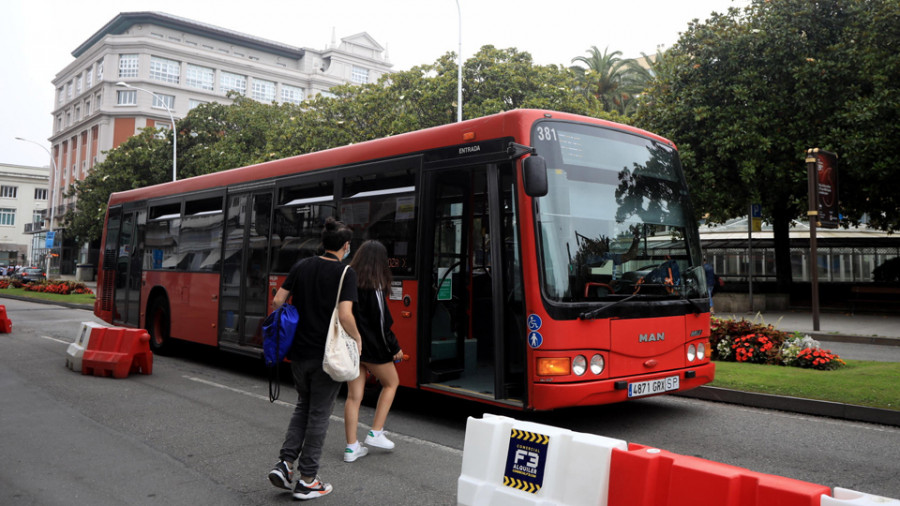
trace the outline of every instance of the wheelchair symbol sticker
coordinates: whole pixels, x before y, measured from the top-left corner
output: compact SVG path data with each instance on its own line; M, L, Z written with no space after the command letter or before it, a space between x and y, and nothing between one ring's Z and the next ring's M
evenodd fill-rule
M542 325L542 321L540 317L535 314L530 314L527 319L527 323L529 330L533 332L539 330Z
M531 331L528 336L528 343L531 348L539 348L542 344L543 338L541 334L537 332Z

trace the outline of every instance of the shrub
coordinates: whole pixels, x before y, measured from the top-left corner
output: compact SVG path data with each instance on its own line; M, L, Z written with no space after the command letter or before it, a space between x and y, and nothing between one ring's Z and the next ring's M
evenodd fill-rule
M29 291L60 294L64 295L73 294L93 294L93 291L83 283L70 281L58 280L48 280L40 283L33 283L20 286L25 290Z

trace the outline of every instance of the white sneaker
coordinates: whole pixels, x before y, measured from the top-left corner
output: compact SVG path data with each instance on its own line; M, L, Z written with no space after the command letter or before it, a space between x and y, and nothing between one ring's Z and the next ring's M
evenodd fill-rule
M344 451L344 462L353 462L359 458L366 456L368 453L368 448L360 444L359 449L355 450L347 446Z
M367 435L365 439L365 444L376 447L388 450L392 450L396 445L391 441L384 435L384 430L380 434L376 436L373 431L370 430Z

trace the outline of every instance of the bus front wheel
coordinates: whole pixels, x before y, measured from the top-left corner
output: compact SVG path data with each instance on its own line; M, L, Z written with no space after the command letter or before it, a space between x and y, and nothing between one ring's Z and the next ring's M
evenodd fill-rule
M150 336L150 348L155 353L163 353L171 347L170 328L170 317L168 301L163 297L157 297L150 302L147 319L147 329Z

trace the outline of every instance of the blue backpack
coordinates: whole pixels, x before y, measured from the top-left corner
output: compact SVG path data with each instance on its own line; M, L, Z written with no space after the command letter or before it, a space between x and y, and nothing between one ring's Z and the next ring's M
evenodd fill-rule
M267 316L263 323L263 348L265 364L269 371L269 384L270 402L274 402L278 398L280 391L280 383L276 380L273 387L273 376L277 378L278 374L278 366L285 358L291 346L296 330L299 319L298 310L291 304L285 303Z

